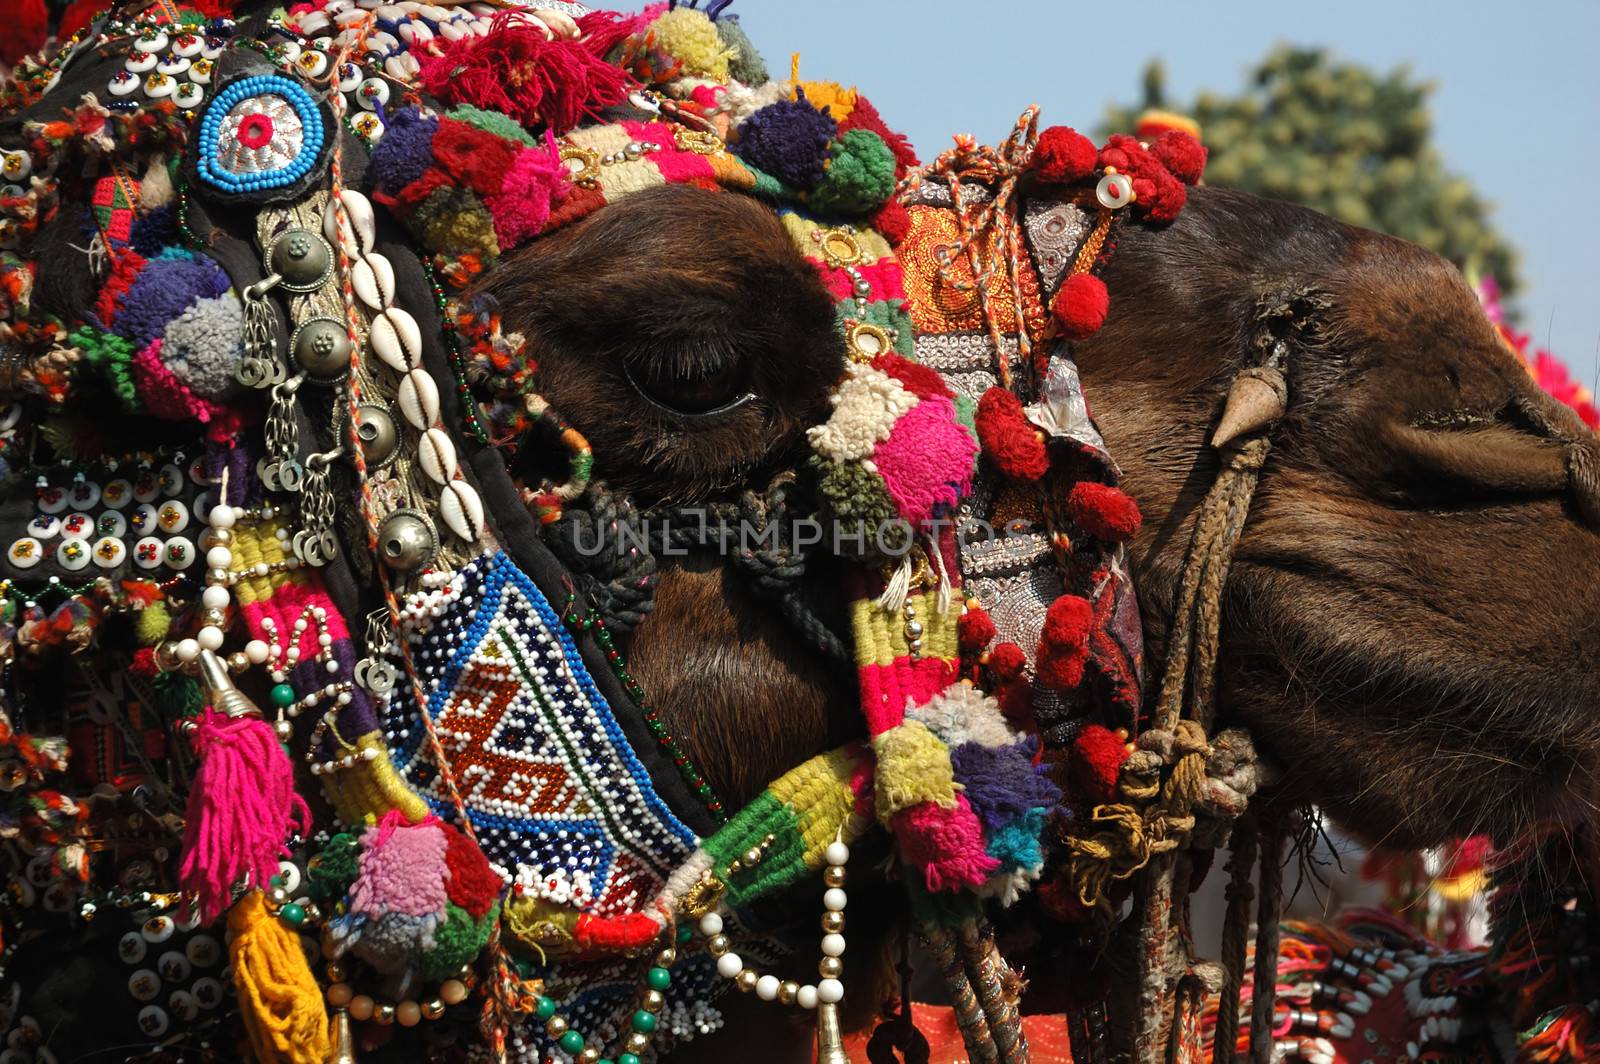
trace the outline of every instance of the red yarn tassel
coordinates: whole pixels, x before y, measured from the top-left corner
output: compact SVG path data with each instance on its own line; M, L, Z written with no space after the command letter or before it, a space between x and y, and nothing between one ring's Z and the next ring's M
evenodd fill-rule
M185 854L179 875L182 888L196 899L202 919L208 922L230 907L233 885L248 874L252 885L263 889L277 870L277 861L290 853L285 841L292 832L309 833L310 809L293 788L293 764L276 737L272 725L256 716L231 718L208 707L203 714L191 739L201 762L192 784L186 811Z
M444 47L438 56L421 56L419 78L424 90L452 104L465 104L510 115L527 128L547 127L559 135L624 98L632 80L623 70L604 61L584 39L549 39L543 25L524 12L512 10L496 15L484 37L468 37ZM597 44L610 36L602 34Z
M8 14L8 27L6 33L0 35L0 63L13 66L21 59L42 49L47 41L49 33L49 12L44 0L20 0Z

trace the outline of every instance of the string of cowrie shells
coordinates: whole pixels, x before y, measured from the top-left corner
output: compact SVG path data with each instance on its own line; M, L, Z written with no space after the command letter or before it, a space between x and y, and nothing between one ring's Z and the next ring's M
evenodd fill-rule
M350 258L350 284L365 320L368 348L392 377L378 371L371 360L362 359L355 367L363 400L357 414L357 435L369 471L399 466L398 476L406 477L408 460L420 471L433 495L440 522L464 545L478 541L484 529L484 507L477 491L461 478L456 449L441 421L439 387L422 363L421 329L412 314L395 303L395 273L386 257L374 249L376 237L374 211L368 197L350 188L338 192L342 213L330 202L324 214L324 234ZM438 537L427 514L419 508L392 506L379 524L378 541L383 560L392 569L407 573L423 566L439 547ZM404 442L394 426L391 410L397 408L412 437ZM396 501L378 492L380 504Z

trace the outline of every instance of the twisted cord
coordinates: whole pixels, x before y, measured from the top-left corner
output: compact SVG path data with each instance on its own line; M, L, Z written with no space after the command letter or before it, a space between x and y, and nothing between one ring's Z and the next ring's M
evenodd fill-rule
M590 484L578 505L564 508L558 518L546 528L546 539L555 554L574 575L577 584L610 629L625 634L632 631L651 612L657 579L657 562L646 543L641 514L628 496L610 491L603 483Z
M1213 1060L1232 1064L1236 1051L1239 1021L1239 1008L1247 960L1251 903L1255 897L1250 874L1257 858L1258 833L1254 823L1247 820L1235 824L1230 844L1229 881L1226 890L1227 908L1223 927L1221 948L1223 973L1213 1045Z
M987 1015L983 1009L973 988L955 942L949 931L930 921L923 925L919 932L940 970L949 996L956 1021L971 1061L975 1064L1000 1064L1001 1058Z
M1272 1064L1274 1040L1273 1032L1282 904L1283 848L1285 833L1279 824L1263 824L1260 833L1260 884L1254 965L1250 1046L1252 1064Z
M1030 1056L1017 1004L1021 991L1021 979L1008 965L996 946L993 926L986 919L980 918L960 925L957 935L957 946L967 980L982 1011L1001 1062L1005 1064L1024 1064Z

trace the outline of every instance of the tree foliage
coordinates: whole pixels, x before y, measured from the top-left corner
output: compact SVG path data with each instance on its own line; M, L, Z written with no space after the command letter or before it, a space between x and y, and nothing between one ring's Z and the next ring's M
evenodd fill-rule
M1110 131L1131 131L1143 109L1175 110L1198 121L1211 156L1205 175L1207 182L1301 203L1352 223L1376 229L1419 243L1470 271L1494 275L1507 293L1517 289L1515 253L1489 222L1489 207L1467 180L1448 171L1432 143L1427 99L1433 86L1414 80L1404 66L1381 76L1357 64L1334 61L1321 49L1282 47L1271 53L1250 75L1246 89L1236 97L1203 91L1187 108L1167 99L1161 62L1153 61L1145 72L1143 106L1111 109L1107 126Z

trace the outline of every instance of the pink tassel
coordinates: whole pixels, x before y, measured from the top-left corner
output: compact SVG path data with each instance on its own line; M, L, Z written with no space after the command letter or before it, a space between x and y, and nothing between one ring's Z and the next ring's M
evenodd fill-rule
M185 853L179 876L183 889L196 899L202 919L208 923L232 904L232 886L247 874L252 885L263 890L278 869L277 860L290 854L286 841L291 832L309 833L310 809L293 788L293 766L268 722L253 716L232 718L207 707L191 739L201 762L192 785L186 812Z

